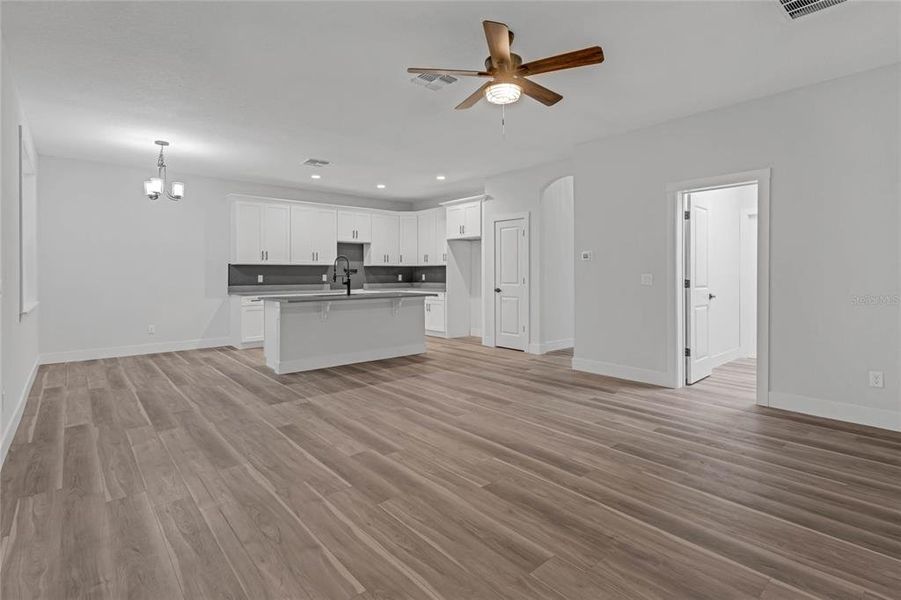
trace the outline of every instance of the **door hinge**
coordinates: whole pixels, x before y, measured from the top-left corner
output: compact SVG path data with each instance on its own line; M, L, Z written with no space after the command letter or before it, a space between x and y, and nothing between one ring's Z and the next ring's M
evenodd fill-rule
M684 288L690 288L690 280L688 279L684 279Z
M684 219L686 220L690 220L690 211L686 210L684 212Z
M522 331L525 332L526 330L526 328L524 324L522 327Z
M691 355L691 353L690 348L685 348L685 357L690 357Z

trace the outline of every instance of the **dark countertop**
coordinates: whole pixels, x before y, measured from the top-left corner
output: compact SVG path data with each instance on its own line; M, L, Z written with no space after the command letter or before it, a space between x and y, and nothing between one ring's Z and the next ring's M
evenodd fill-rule
M373 292L356 292L349 295L343 292L333 292L329 293L286 296L277 296L265 297L263 301L272 301L285 303L321 302L326 301L330 302L337 301L374 300L408 298L424 298L428 296L437 296L437 293L431 292L426 292L383 291Z
M330 288L328 283L321 284L272 285L240 285L228 287L228 295L247 296L274 295L279 295L291 293L305 293L313 294L327 292Z

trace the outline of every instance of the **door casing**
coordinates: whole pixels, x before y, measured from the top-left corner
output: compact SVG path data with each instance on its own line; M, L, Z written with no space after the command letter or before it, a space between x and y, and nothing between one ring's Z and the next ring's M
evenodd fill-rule
M532 288L530 211L484 216L482 226L481 258L483 279L482 298L482 333L482 342L484 346L496 347L495 332L496 328L494 311L495 307L494 291L495 247L494 231L496 222L518 219L523 219L525 224L526 240L524 257L525 263L524 269L527 279L527 291L524 299L525 305L524 309L527 344L526 353L528 351L532 330L530 300Z
M771 168L755 170L671 183L666 186L666 196L671 226L670 233L671 240L670 251L673 277L669 282L668 303L671 309L668 316L668 345L670 349L667 370L673 388L685 387L685 311L684 276L684 234L683 197L685 193L755 183L758 191L757 286L757 333L756 404L769 407L770 373L770 348L769 344L770 310L770 190Z

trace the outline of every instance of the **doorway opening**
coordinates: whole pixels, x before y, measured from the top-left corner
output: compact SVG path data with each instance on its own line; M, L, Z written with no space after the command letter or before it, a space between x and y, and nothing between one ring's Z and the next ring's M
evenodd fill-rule
M769 170L683 183L675 187L676 231L676 272L674 298L676 307L674 361L675 387L698 384L747 389L749 398L755 397L758 404L767 405L768 379L768 314L769 280L768 257Z

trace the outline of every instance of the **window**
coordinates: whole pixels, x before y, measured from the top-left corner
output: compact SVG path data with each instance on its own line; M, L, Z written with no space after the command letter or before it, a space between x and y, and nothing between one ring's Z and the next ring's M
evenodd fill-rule
M38 305L37 288L37 190L35 161L24 142L22 126L19 126L20 171L19 210L19 231L20 317L32 311Z

